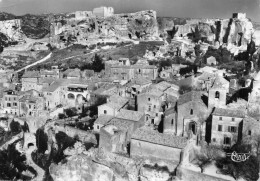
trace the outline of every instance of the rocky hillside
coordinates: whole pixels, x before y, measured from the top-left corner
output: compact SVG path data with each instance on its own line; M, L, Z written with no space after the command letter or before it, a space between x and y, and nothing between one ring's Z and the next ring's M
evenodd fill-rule
M161 36L165 36L166 32L170 38L177 37L187 37L196 41L202 40L209 43L213 43L217 41L221 43L233 44L237 46L246 45L251 41L252 36L254 32L254 28L259 28L259 24L255 23L253 24L249 19L245 18L242 19L234 18L219 20L221 19L191 19L185 18L181 19L163 18L158 18L159 29Z
M17 17L21 19L21 29L25 35L29 38L35 39L39 39L43 38L47 35L49 34L49 29L50 25L49 20L49 16L47 15L34 15L28 14L23 16Z

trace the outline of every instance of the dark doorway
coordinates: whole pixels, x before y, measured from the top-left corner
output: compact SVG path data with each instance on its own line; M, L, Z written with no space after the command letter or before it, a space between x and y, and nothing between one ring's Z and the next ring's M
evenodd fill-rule
M189 123L189 131L193 131L192 132L195 136L197 132L197 126L196 122L193 121Z

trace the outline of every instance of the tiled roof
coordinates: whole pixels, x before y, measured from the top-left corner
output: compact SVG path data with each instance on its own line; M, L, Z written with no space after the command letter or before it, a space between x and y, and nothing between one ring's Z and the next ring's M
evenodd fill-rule
M25 71L25 72L22 77L23 78L39 78L40 76L40 72L38 71Z
M129 120L135 121L139 121L144 115L144 113L142 112L135 111L123 109L121 109L119 113L116 117L119 118Z
M202 99L201 98L202 95L201 92L193 91L186 93L180 96L178 101L178 105L181 105L188 102L193 101L197 102L201 102L203 103Z
M200 80L204 80L202 81L211 80L209 79L214 78L214 74L207 72L203 72L200 76L196 77Z
M70 83L71 80L67 79L58 79L56 80L49 86L45 88L43 88L43 92L53 92L59 88L60 86L64 86Z
M212 88L225 88L225 85L229 83L226 79L221 76L217 76L214 81Z
M127 130L131 128L132 125L133 127L133 123L132 123L129 121L122 119L118 118L114 118L110 120L107 124L108 125L112 125L116 126L119 130Z
M183 137L175 136L167 134L163 134L156 131L151 130L144 128L138 128L134 133L132 137L132 139L140 140L143 141L166 146L170 147L183 149L187 144L187 139Z
M167 89L171 87L171 84L165 81L163 81L159 83L154 86L161 91L165 91Z
M107 115L101 115L96 119L95 124L100 124L104 125L108 123L112 118L115 118L113 116Z
M125 98L118 96L111 96L109 99L111 100L107 103L100 106L107 106L112 108L116 110L118 110L122 108L122 107L126 105L129 100Z
M213 115L218 116L231 117L240 118L244 118L246 113L246 110L236 109L219 108L215 108L214 113L213 111Z

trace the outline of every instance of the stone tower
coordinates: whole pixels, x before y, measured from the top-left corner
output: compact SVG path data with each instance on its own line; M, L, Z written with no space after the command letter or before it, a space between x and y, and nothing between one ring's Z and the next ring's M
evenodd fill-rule
M208 98L208 106L209 108L218 107L218 108L225 107L226 105L226 98L227 94L229 91L229 83L226 79L221 76L216 76L215 80L214 81L213 86L209 89Z

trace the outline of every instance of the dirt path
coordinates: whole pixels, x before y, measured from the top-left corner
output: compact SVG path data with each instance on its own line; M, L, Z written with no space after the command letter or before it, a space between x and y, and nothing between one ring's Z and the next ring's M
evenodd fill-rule
M51 59L52 52L45 57L40 60L39 60L35 62L20 69L16 71L17 73L24 70L36 65L45 61L49 59L50 57Z

